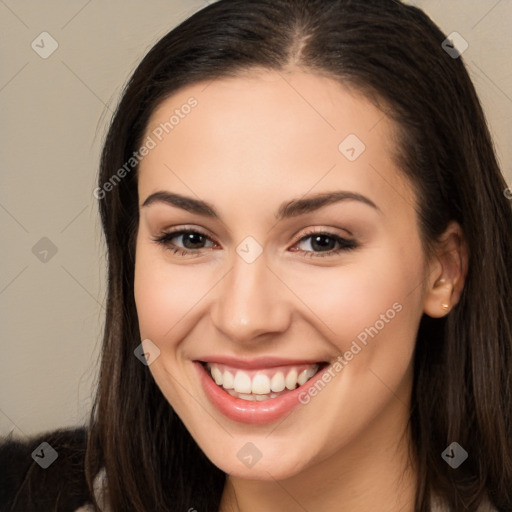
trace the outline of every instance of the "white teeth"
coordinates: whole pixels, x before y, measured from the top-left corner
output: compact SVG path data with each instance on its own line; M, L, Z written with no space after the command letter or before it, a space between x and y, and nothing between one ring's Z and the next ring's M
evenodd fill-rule
M252 393L255 394L261 395L270 393L271 388L270 387L270 379L265 375L261 374L257 374L253 377L252 384Z
M285 381L286 388L290 390L294 390L296 388L297 380L298 375L296 370L292 369L287 375Z
M297 379L297 383L301 386L308 380L308 370L306 369L299 374Z
M313 368L307 369L307 379L305 380L308 380L316 374L319 369L319 368L317 365Z
M298 374L297 368L293 367L286 374L282 371L277 371L272 375L271 369L248 372L242 370L232 371L226 369L221 370L218 365L214 363L207 364L212 378L218 385L223 387L230 395L247 400L256 400L260 401L275 398L284 392L294 390L297 386L301 386L314 376L319 369L318 365L313 365L307 368L303 368Z
M239 393L238 396L238 398L250 401L255 401L256 399L256 397L254 395L248 394Z
M211 374L217 385L222 385L223 383L223 377L221 371L215 366L214 365L211 369Z
M230 371L226 370L223 374L223 384L224 389L233 389L234 387L234 379L233 375Z
M270 386L272 391L275 392L280 392L284 390L285 388L285 381L284 376L282 372L277 372L272 378L270 382Z
M238 371L235 377L234 382L234 390L239 393L250 394L252 391L252 387L251 378L244 372Z

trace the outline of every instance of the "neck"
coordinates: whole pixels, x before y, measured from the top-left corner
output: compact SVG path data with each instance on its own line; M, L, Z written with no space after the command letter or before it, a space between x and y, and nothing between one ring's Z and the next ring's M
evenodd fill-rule
M387 409L366 428L362 435L327 458L291 477L283 480L252 481L228 476L219 512L271 512L315 510L321 512L329 510L345 511L372 512L377 508L382 512L414 512L417 474L410 456L410 432L408 426L409 410L401 400L392 400Z

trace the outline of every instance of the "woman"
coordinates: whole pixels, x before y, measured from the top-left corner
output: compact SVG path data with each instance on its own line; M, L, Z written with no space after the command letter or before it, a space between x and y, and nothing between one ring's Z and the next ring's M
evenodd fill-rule
M86 465L88 483L103 510L169 511L380 510L386 511L475 510L512 510L512 298L512 212L480 104L456 47L421 10L395 1L307 0L220 0L193 15L158 42L139 65L126 87L106 139L96 191L109 255L109 293L99 386L88 434Z

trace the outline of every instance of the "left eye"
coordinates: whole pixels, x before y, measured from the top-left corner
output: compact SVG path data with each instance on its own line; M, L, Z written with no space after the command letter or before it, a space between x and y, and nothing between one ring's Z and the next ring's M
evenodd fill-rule
M295 245L299 245L300 249L292 249L293 252L299 252L308 257L322 257L336 254L342 251L348 251L356 248L357 245L355 241L343 238L333 233L325 232L310 232L297 241ZM153 240L163 245L175 254L186 255L196 253L202 249L218 246L218 244L205 234L195 230L186 230L182 229L173 232L165 233ZM173 241L181 238L181 246ZM303 247L310 245L311 250L308 250ZM205 246L205 242L210 242L211 246ZM338 244L338 248L334 247Z
M348 251L356 248L357 246L355 241L343 238L333 233L325 232L309 232L297 242L298 245L303 247L298 251L306 254L304 255L309 257L316 256L322 257L337 254L342 251ZM313 250L307 250L303 248L308 246ZM338 248L333 248L338 244Z

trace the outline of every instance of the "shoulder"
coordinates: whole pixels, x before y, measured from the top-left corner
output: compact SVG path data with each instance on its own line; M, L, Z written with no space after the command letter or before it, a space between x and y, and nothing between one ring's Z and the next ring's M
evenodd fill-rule
M449 510L448 506L437 496L432 496L431 512L448 512ZM486 497L475 512L501 512L495 508Z
M60 429L21 439L10 436L0 439L0 464L2 476L0 480L0 510L12 512L22 511L26 512L35 511L41 512L57 510L75 511L90 501L85 475L84 465L86 448L87 432L83 426L78 428Z

